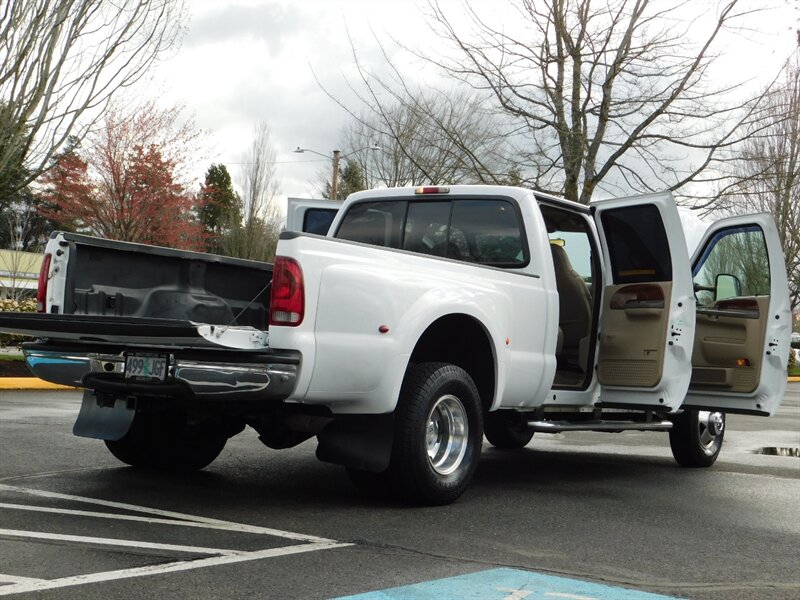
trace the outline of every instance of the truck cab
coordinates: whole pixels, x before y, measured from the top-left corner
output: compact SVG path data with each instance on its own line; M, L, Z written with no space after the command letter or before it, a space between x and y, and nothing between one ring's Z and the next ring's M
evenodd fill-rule
M723 219L709 226L693 257L689 256L677 208L669 193L595 201L587 207L529 190L516 197L490 201L473 186L418 188L414 202L398 198L402 190L357 194L344 205L330 228L329 237L498 269L544 280L545 287L558 292L552 307L535 306L536 317L557 320L557 335L540 343L555 345L552 384L526 405L652 407L672 412L680 410L689 393L692 407L772 415L782 394L790 321L790 313L784 262L777 229L768 214ZM492 408L512 407L518 400L510 396L495 403ZM469 210L481 214L469 218Z

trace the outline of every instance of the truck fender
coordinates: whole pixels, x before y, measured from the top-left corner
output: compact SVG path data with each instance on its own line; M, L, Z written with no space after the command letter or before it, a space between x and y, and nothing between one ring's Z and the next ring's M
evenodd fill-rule
M416 343L410 355L409 364L421 362L446 362L460 367L470 374L478 388L484 408L490 410L498 396L498 381L502 374L495 337L484 321L469 313L451 313L439 317L420 333Z

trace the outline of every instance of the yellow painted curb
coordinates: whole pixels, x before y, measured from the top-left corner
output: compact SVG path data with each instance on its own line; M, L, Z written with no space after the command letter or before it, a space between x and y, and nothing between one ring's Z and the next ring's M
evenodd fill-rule
M0 391L5 390L76 390L81 388L56 384L45 381L35 377L0 377ZM787 378L789 383L800 383L800 376L790 376Z
M69 386L59 385L45 381L35 377L0 377L0 390L72 390L79 389Z

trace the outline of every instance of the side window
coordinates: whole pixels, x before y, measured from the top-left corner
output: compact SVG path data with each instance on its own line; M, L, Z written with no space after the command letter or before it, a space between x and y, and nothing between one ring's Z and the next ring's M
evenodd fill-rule
M703 306L710 306L716 301L739 296L770 295L769 264L765 239L762 230L757 226L744 227L721 230L709 240L693 270L695 293L698 303Z
M610 209L602 213L602 222L608 244L614 284L618 284L672 281L672 266L668 240L658 208L652 204L625 208Z
M365 202L352 205L342 220L335 237L342 239L374 245L395 248L401 247L403 221L405 216L407 201L379 201L377 202Z
M443 257L447 256L448 228L451 206L451 202L415 202L410 204L405 225L403 249L430 255Z
M502 200L462 200L454 202L452 214L450 236L450 248L460 253L459 259L490 265L515 267L524 265L528 262L521 229L517 213L510 202Z
M302 231L320 235L326 235L338 211L335 209L330 209L310 208L305 211Z

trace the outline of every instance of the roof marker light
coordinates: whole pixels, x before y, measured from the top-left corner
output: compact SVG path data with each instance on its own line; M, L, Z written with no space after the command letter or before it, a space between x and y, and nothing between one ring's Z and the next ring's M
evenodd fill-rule
M415 188L415 194L419 195L432 194L444 194L449 193L450 190L449 187L435 186L423 186Z

